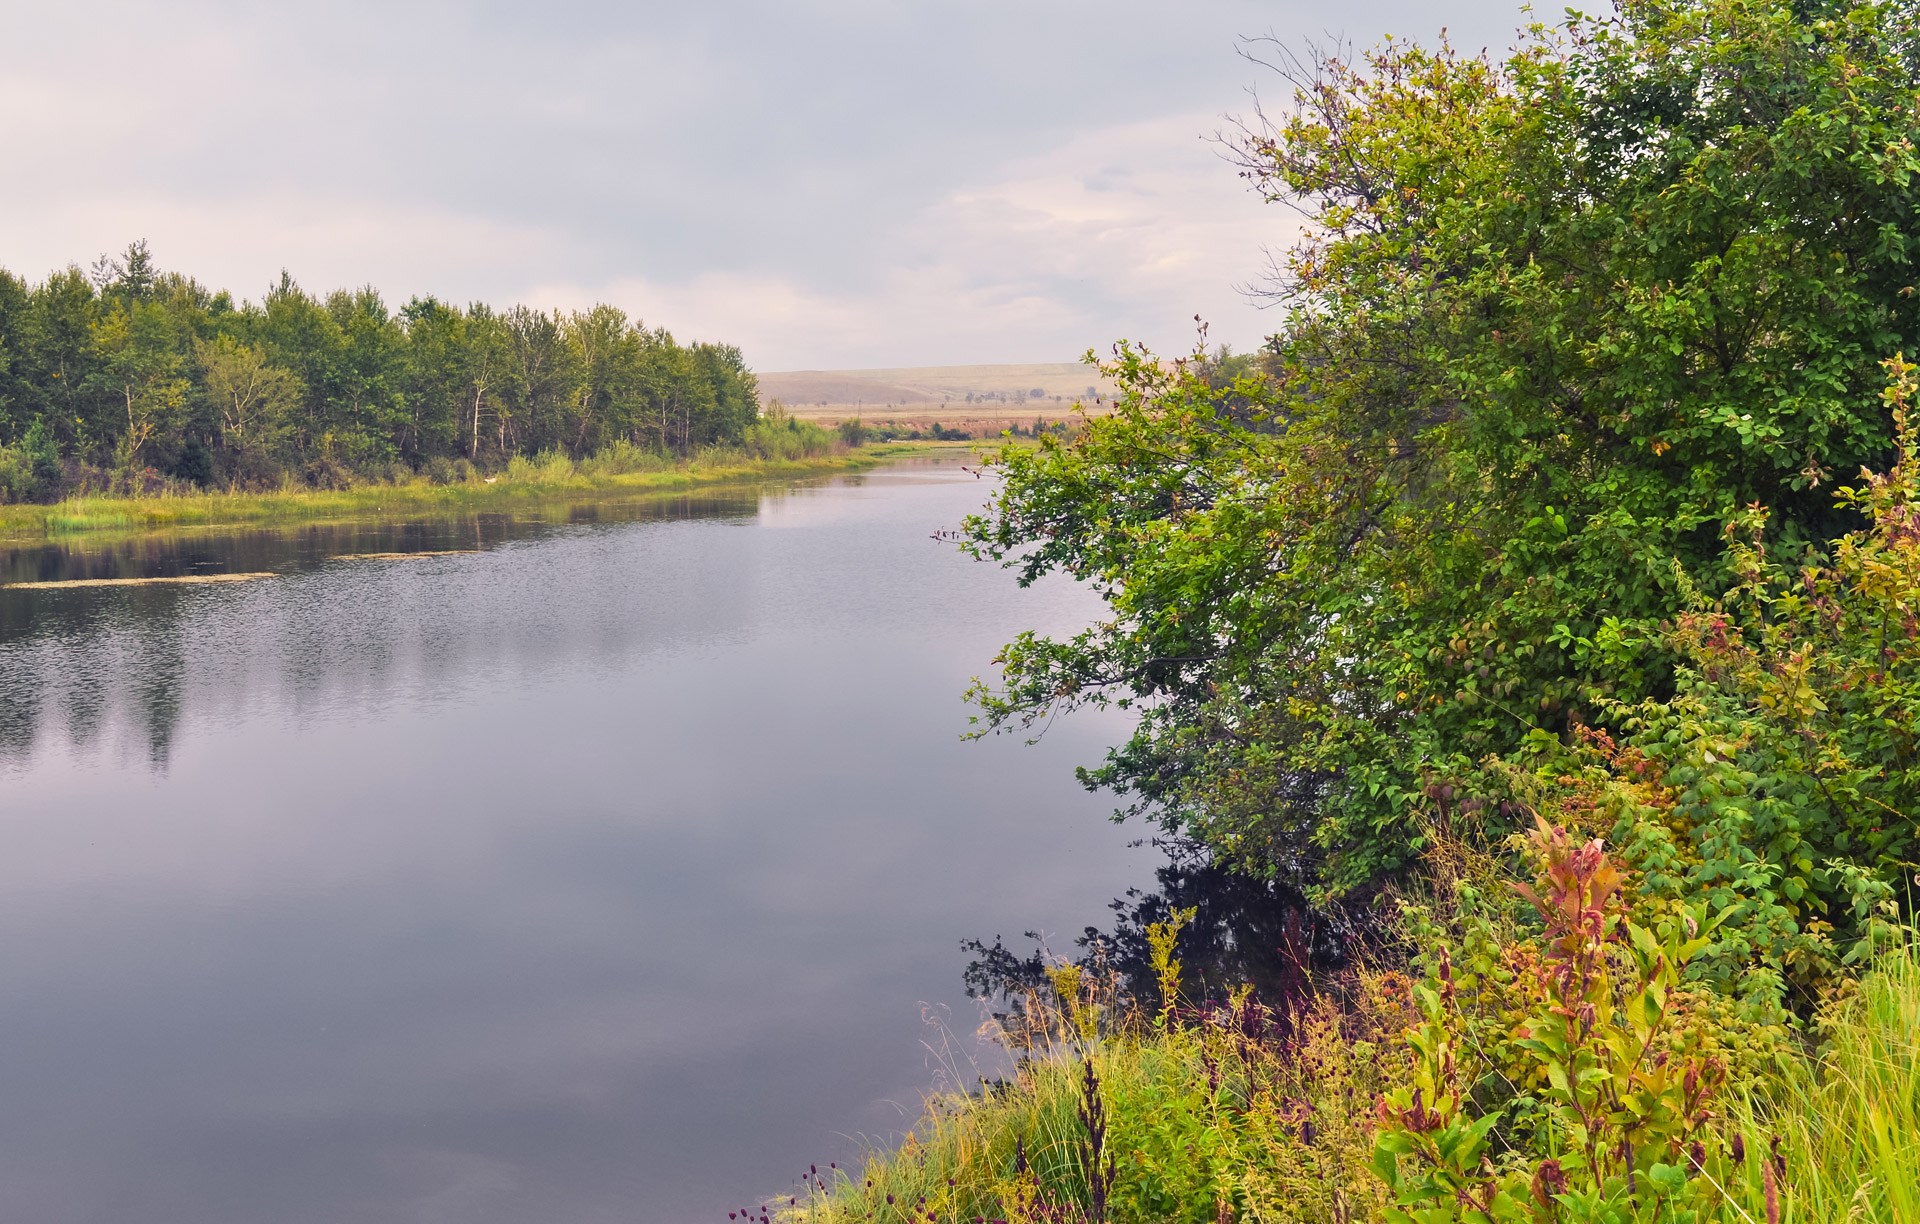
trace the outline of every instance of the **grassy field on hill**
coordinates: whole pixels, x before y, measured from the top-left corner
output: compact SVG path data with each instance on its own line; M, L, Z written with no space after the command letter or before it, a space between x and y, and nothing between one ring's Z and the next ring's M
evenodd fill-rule
M953 426L979 425L989 429L1016 421L1027 422L1037 415L1053 420L1070 414L1078 401L1089 413L1103 412L1114 387L1102 373L1079 362L1051 363L768 372L755 374L763 400L777 399L797 417L834 422L856 416L869 423L896 421L906 424L937 421Z

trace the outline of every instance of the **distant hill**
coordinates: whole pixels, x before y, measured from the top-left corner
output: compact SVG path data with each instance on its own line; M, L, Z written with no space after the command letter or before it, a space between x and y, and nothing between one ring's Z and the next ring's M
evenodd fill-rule
M832 421L857 415L869 421L940 421L957 425L965 421L1027 420L1036 415L1057 418L1071 412L1075 400L1084 401L1088 412L1099 413L1113 388L1092 369L1077 362L1058 363L756 372L762 404L777 399L796 416Z

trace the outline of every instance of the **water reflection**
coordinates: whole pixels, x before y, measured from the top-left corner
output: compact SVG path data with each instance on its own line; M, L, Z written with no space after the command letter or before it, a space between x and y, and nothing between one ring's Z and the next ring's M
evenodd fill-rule
M922 1002L972 1030L954 939L1013 914L1051 930L1077 931L1147 870L1070 772L1125 731L1095 717L1057 728L1039 748L962 741L960 692L1014 625L1069 630L1095 612L1084 592L1060 584L1027 591L928 538L980 504L980 485L952 465L928 465L748 499L704 498L604 514L206 535L7 555L10 576L271 570L275 578L227 585L0 591L0 716L7 742L0 796L0 1202L33 1221L709 1221L803 1169L907 1126L933 1073L922 1045ZM416 560L329 561L341 553L465 550Z
M186 690L195 689L212 707L230 706L268 682L311 700L327 678L350 672L377 687L421 633L459 634L460 625L410 625L405 617L369 625L364 591L379 577L338 575L333 569L363 557L422 566L437 554L458 555L535 542L596 524L747 520L805 487L781 486L769 490L735 489L597 503L553 503L506 514L479 514L413 521L306 524L288 528L139 535L97 541L88 537L0 549L0 765L27 757L50 729L78 748L96 744L110 716L155 768L164 768ZM292 582L293 591L215 592L188 584L122 588L22 589L18 583L268 573ZM228 665L236 645L256 657L277 632L299 651L279 652L278 676L236 675ZM224 616L249 628L247 643L207 639L189 619ZM313 612L291 626L283 621L263 636L260 619L290 605ZM444 674L463 663L424 649L417 661ZM456 571L443 566L428 576L434 583Z
M1151 887L1134 887L1108 905L1113 916L1102 924L1090 924L1064 949L1037 931L1025 931L1027 947L1009 947L1004 937L963 939L961 947L971 957L963 973L970 996L985 1000L1000 1015L1033 992L1048 997L1048 968L1064 959L1098 972L1112 972L1121 991L1149 1011L1160 1006L1160 985L1151 961L1148 928L1183 916L1178 947L1181 997L1193 1004L1223 1002L1239 987L1252 986L1252 998L1271 1009L1283 1030L1291 1026L1294 1010L1307 1001L1315 987L1331 988L1368 950L1380 950L1392 936L1380 897L1356 896L1336 906L1317 906L1288 882L1228 870L1214 863L1203 848L1182 838L1155 842L1165 853Z

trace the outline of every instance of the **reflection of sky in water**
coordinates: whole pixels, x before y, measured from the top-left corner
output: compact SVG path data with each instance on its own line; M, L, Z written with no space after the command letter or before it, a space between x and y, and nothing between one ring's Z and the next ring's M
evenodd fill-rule
M0 671L10 756L0 779L0 1192L14 1217L48 1221L562 1221L710 1219L816 1161L852 1155L851 1134L893 1131L932 1079L918 1004L947 1002L963 1035L975 1022L959 991L959 938L1039 925L1074 932L1149 870L1069 774L1121 731L1112 719L1069 720L1033 750L1008 739L964 745L960 689L1016 627L1069 625L1093 612L1086 595L1062 584L1029 592L928 538L982 501L974 479L948 466L897 469L741 506L718 499L658 521L435 527L409 547L487 546L484 553L401 562L323 562L332 551L392 549L391 537L260 536L192 545L221 568L285 570L285 576L234 586L101 589L0 595ZM116 573L183 563L149 556L116 560Z

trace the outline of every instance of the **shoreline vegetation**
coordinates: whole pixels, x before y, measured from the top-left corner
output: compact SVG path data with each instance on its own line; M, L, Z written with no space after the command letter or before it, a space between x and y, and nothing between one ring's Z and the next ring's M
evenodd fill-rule
M716 448L686 460L663 456L631 455L624 464L590 459L577 464L558 455L536 462L516 459L497 475L437 484L424 473L405 483L365 482L342 489L311 489L292 483L271 491L167 491L150 497L87 496L44 505L32 503L0 505L0 543L23 543L97 533L140 532L188 527L211 528L424 514L499 513L518 506L566 500L604 500L865 470L895 457L960 448L951 444L911 442L830 450L823 454L768 458Z
M1103 368L1118 394L1075 438L1002 451L987 509L958 530L962 550L1031 582L1058 573L1093 585L1106 614L1072 636L1018 633L972 690L975 734L1034 735L1074 708L1135 711L1128 738L1078 774L1191 857L1266 892L1227 923L1211 897L1123 905L1145 930L1087 934L1073 959L970 942L969 992L988 999L1011 1074L969 1090L955 1065L911 1133L852 1173L828 1165L746 1218L858 1224L1920 1224L1920 363L1920 244L1920 6L1909 0L1621 0L1606 14L1531 25L1500 55L1390 41L1367 53L1249 43L1293 95L1225 137L1257 191L1308 216L1272 290L1284 317L1260 353L1164 360L1123 341ZM1207 955L1273 956L1274 971L1212 973Z
M1920 1217L1920 946L1909 940L1883 949L1853 989L1821 1010L1816 1041L1760 1033L1736 1022L1717 1031L1672 964L1637 972L1604 943L1632 929L1643 899L1615 894L1601 905L1603 933L1580 941L1571 914L1545 917L1547 933L1570 937L1599 973L1601 990L1509 978L1450 958L1461 946L1450 938L1433 945L1423 977L1373 965L1269 1007L1242 991L1211 1001L1182 994L1183 967L1174 953L1187 910L1148 928L1159 984L1142 999L1099 964L1053 966L1045 984L1009 995L988 1030L1019 1059L1011 1076L928 1096L923 1113L897 1148L870 1150L861 1168L814 1167L791 1192L739 1213L745 1220L797 1224L980 1221L989 1224L1215 1224L1250 1221L1296 1224L1733 1224L1911 1224ZM1540 1129L1576 1120L1583 1105L1595 1123L1593 1159L1614 1166L1599 1178L1579 1166L1578 1130L1558 1136L1559 1155L1526 1159L1498 1141L1514 1120L1487 1108L1488 1083L1511 1075L1537 1095ZM1545 831L1536 841L1543 881L1580 852ZM1600 1021L1585 1038L1556 1011L1591 995ZM1635 1080L1627 1109L1609 1114L1602 1075ZM1535 1049L1515 1048L1505 1027L1518 1019L1544 1038ZM1607 1050L1637 1042L1673 1071ZM1615 990L1640 1013L1604 1012L1604 990ZM1665 1106L1664 1126L1646 1125Z

